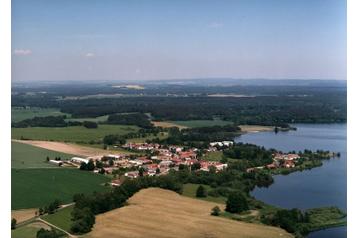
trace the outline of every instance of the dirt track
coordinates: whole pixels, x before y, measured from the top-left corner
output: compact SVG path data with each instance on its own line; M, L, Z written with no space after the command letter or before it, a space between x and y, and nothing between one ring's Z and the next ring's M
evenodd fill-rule
M211 216L210 213L211 209L218 204L199 200L181 196L171 191L155 188L151 188L142 190L129 199L129 205L97 216L95 225L93 231L86 235L87 238L113 237L128 238L169 238L173 237L194 238L217 238L221 237L230 238L275 238L280 237L284 238L293 237L282 229L263 225L245 223L223 218ZM222 209L224 205L219 205Z

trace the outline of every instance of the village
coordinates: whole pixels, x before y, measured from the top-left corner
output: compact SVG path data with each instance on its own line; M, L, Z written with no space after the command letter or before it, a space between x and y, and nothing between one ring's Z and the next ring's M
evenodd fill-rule
M73 166L81 169L93 171L95 173L110 174L114 174L119 170L123 172L123 176L119 177L114 176L114 178L111 182L111 186L120 186L123 181L123 178L134 179L140 176L158 176L168 174L171 169L177 171L186 166L189 170L193 169L207 172L212 171L217 173L228 167L228 163L222 163L218 161L212 161L201 159L201 155L219 151L234 145L234 141L209 142L209 147L201 152L196 148L188 148L181 146L173 145L167 146L154 143L127 143L121 146L121 148L132 152L136 152L136 154L129 154L122 153L88 157L87 158L73 157L69 160L65 161L58 158L52 159L47 162L61 166ZM300 158L299 154L292 154L276 153L272 154L273 162L263 166L248 168L245 172L252 172L264 169L293 168Z

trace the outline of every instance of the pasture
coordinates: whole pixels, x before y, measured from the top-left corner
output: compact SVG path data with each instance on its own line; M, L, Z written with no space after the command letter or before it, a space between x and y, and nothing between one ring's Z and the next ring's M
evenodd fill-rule
M199 199L206 201L214 202L224 204L226 203L226 198L221 196L217 197L207 196L208 197L198 198L196 196L196 191L199 186L199 184L193 184L189 183L183 185L183 190L182 195L188 197L192 198ZM211 189L211 187L207 185L202 185L206 190L208 193Z
M64 230L70 232L70 230L72 223L71 219L72 219L71 213L73 210L73 205L69 206L68 206L59 210L55 213L53 214L49 214L42 217L42 219Z
M100 125L95 129L88 129L82 126L60 127L40 127L18 128L12 128L12 139L20 139L22 138L34 140L59 141L67 142L84 143L89 143L92 141L101 141L105 135L113 134L117 134L122 135L132 132L136 132L139 128L135 126L119 125Z
M56 157L60 157L65 160L70 159L73 155L63 153L45 149L26 144L15 142L11 142L11 167L14 168L60 168L56 165L54 165L47 162L46 159L47 155L50 159L54 159Z
M12 107L11 110L11 121L14 122L18 122L26 119L30 119L36 117L54 116L58 116L62 115L71 116L68 114L60 112L60 110L55 108L43 108L33 107L29 108L17 107Z
M212 208L217 205L224 209L224 205L181 196L172 191L155 188L151 188L141 190L128 200L128 205L96 216L96 222L92 231L84 236L88 238L111 237L129 238L134 237L139 238L143 237L172 238L180 236L184 238L201 237L254 238L275 238L279 237L286 238L293 238L293 236L282 229L258 224L245 223L224 218L212 216L210 214Z
M19 227L14 230L11 230L11 238L36 238L37 236L37 232L42 228L49 230L51 229L51 227L41 222L33 222L20 227ZM65 235L62 237L66 237Z
M64 168L60 169L11 169L11 198L12 202L11 207L12 210L30 208L38 208L46 205L58 198L64 204L72 202L73 195L77 193L82 193L89 194L95 191L104 191L109 189L109 187L103 186L104 183L109 182L110 178L106 177L106 176L76 169L68 169Z

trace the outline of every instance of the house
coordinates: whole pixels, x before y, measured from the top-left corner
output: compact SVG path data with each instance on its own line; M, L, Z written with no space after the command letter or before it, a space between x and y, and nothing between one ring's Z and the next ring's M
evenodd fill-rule
M123 182L119 179L114 179L116 180L112 180L110 184L112 186L117 187L121 185L122 183Z
M84 162L84 163L88 164L90 160L88 159L86 159L78 157L72 157L70 161L77 164L80 164Z
M294 168L295 166L295 164L293 160L285 160L283 164L284 167L287 168Z
M125 177L127 177L131 179L133 179L139 177L139 171L133 171L125 173Z
M163 168L167 168L170 167L171 164L172 166L173 162L169 160L163 160L165 161L161 161L159 164L159 167Z
M270 169L274 169L277 168L276 164L275 163L271 163L271 164L266 165L266 168Z

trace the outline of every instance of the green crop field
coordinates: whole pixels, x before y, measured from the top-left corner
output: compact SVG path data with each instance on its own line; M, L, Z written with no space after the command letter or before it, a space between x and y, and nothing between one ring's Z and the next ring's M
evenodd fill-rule
M97 191L104 191L110 189L102 185L111 179L106 176L76 169L70 169L63 168L59 169L11 169L11 187L12 205L11 203L12 210L30 208L37 208L48 204L58 198L63 203L68 203L72 202L73 195L77 193L83 193L88 194Z
M221 196L217 197L208 196L203 198L197 198L196 195L196 191L199 186L199 184L193 184L189 183L183 185L183 190L182 195L185 196L193 198L195 198L207 201L215 202L220 203L224 203L226 202L226 198ZM208 193L211 189L211 187L207 185L202 185L206 190Z
M11 151L11 167L14 168L61 168L56 165L46 162L46 158L48 155L50 159L54 159L56 157L61 157L62 160L70 159L73 155L57 152L29 145L16 142L12 142L11 145L12 146Z
M194 128L195 127L205 127L216 126L220 126L229 125L233 123L229 121L217 120L189 120L187 121L169 121L172 123L182 126Z
M91 141L97 141L102 140L105 135L112 134L119 134L121 135L137 131L138 127L134 126L120 125L100 125L95 129L88 129L82 126L60 127L57 128L53 127L40 127L18 128L12 128L12 139L21 139L21 137L28 139L37 140L62 141L68 142L87 143Z
M39 108L35 107L29 108L16 107L12 107L11 110L11 121L14 122L18 122L26 119L30 119L36 116L38 117L53 116L65 115L69 116L69 114L66 114L59 111L59 109L53 108Z
M43 216L42 219L50 223L67 231L70 232L71 224L72 224L71 217L72 219L71 213L73 210L73 206L70 206L66 207L57 211L56 213Z

